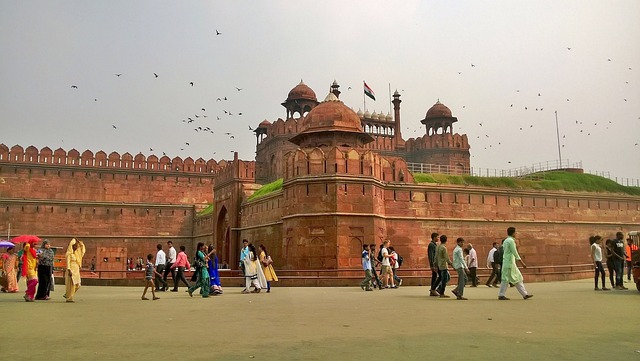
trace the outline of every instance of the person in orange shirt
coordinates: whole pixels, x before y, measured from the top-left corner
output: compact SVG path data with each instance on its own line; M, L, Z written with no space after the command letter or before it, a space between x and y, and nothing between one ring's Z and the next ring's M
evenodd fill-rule
M627 276L629 281L631 280L632 266L632 261L631 254L632 256L632 251L636 251L638 250L638 246L634 244L633 243L633 239L629 238L627 240L627 244L625 248L625 252L627 269Z

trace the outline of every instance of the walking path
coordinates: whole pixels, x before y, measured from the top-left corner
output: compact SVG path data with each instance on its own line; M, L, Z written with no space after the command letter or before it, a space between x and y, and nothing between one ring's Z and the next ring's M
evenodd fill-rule
M77 292L75 304L65 304L62 295L63 286L57 285L52 300L25 303L21 294L0 294L1 322L4 326L0 338L0 351L3 360L125 360L145 358L159 360L181 359L186 360L369 360L373 359L408 360L442 359L451 360L495 360L507 356L512 360L569 360L640 359L640 293L633 289L626 291L594 292L591 280L526 284L527 290L536 296L525 302L513 288L506 292L511 301L497 301L497 289L482 287L465 289L466 301L428 297L428 287L406 287L364 293L360 288L273 288L270 294L240 294L240 288L227 287L223 296L206 298L189 297L182 287L178 293L161 292L157 301L140 301L142 289L130 287L83 287Z

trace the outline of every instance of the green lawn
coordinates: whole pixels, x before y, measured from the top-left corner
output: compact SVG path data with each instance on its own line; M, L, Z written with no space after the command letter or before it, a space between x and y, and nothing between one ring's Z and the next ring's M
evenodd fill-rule
M621 185L612 180L602 177L594 175L559 171L551 171L532 174L528 176L535 179L525 179L509 177L486 177L449 175L441 174L431 174L417 173L413 174L414 178L417 183L429 183L482 186L487 187L540 190L559 190L573 192L600 192L619 193L633 195L640 195L640 187L630 187Z

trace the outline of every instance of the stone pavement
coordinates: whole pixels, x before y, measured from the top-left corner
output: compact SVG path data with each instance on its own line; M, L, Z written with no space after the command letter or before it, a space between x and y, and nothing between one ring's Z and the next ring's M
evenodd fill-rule
M1 323L0 352L3 360L113 360L117 359L184 360L421 360L429 359L456 360L494 360L506 355L512 360L553 360L640 359L640 293L634 289L626 291L594 292L591 279L574 281L526 284L527 290L536 296L525 302L512 287L507 293L511 301L497 301L497 289L482 287L465 289L466 301L428 297L427 287L404 287L394 290L364 292L357 288L273 288L270 294L240 294L240 287L227 287L224 295L205 299L195 296L191 299L182 287L178 293L161 292L157 301L140 301L142 289L135 287L105 287L85 286L78 291L75 304L65 304L62 295L63 286L58 286L51 301L24 302L21 294L0 294Z

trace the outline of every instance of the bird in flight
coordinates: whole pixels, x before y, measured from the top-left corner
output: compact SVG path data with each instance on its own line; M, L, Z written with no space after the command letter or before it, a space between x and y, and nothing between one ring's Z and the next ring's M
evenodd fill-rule
M76 85L72 85L71 88L77 89L78 87Z
M217 98L216 101L221 101L221 98Z
M351 90L353 88L349 86L348 89L349 90Z
M112 125L113 129L117 129L118 128L114 125Z
M249 125L248 127L250 131L251 131L255 130Z
M237 91L241 91L243 89L241 88L236 87Z
M202 111L206 111L205 108L201 108Z
M479 125L482 126L483 126L483 123L480 122Z
M241 112L237 114L241 116L243 113ZM626 102L626 99L625 100Z
M224 134L228 135L232 135L231 134L230 132L228 132Z
M196 118L200 118L199 117L196 113L195 116Z
M151 148L149 148L149 151L153 151L153 149Z
M115 76L119 77L123 74L119 73L114 74Z
M216 35L221 35L221 31L220 33L216 28Z
M475 65L473 64L471 64L471 67L475 67Z
M188 146L191 145L187 142L184 143Z
M158 74L154 72L153 75L154 73L155 78L158 78Z
M194 82L190 82L190 85L193 86L194 86Z
M571 50L571 47L567 47L568 50Z

